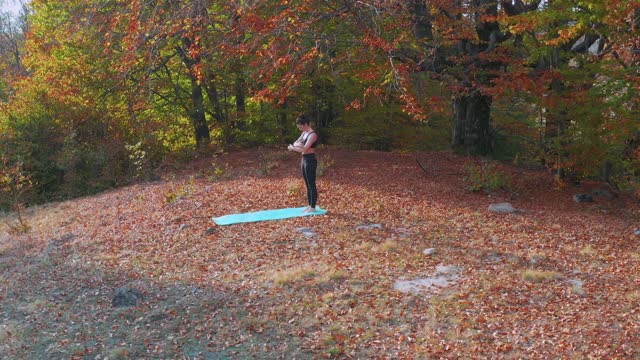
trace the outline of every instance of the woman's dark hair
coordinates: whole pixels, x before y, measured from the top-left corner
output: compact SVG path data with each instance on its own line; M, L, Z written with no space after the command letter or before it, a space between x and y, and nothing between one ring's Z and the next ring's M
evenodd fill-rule
M301 115L300 114L296 120L296 124L302 125L309 124L310 122L310 120L306 115L302 114Z

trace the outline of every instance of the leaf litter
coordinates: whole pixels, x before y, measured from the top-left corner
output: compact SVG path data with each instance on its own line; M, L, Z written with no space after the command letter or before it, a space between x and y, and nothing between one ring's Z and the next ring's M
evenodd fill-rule
M517 192L473 193L466 191L462 173L467 159L448 152L421 153L431 171L425 175L412 154L324 149L321 155L331 163L319 179L320 203L329 215L217 227L210 218L231 213L304 205L304 184L299 175L299 159L277 150L262 149L270 154L268 169L248 150L219 155L214 169L209 158L192 162L154 182L137 184L78 199L31 208L26 215L32 230L21 236L0 233L0 358L112 358L117 359L192 358L472 358L637 358L640 354L639 268L640 250L635 229L639 215L637 203L624 196L579 205L571 199L578 188L555 188L548 173L503 166L519 181ZM428 293L417 291L404 293L393 289L398 280L428 278L438 266L457 266L456 279ZM132 307L112 308L112 297L119 288L130 288L142 294L140 303ZM488 204L509 202L523 211L512 215L488 212ZM425 247L438 250L429 256L422 253Z

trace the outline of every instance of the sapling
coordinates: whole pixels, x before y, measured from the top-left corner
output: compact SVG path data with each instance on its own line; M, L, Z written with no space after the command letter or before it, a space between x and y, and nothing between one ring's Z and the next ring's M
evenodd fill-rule
M33 187L33 183L30 177L24 174L23 163L18 162L12 165L7 157L2 157L2 166L0 169L0 192L7 196L12 206L12 208L16 213L18 219L19 225L16 227L10 225L11 229L17 232L22 233L26 232L29 228L22 215L22 210L24 206L22 201L23 195Z

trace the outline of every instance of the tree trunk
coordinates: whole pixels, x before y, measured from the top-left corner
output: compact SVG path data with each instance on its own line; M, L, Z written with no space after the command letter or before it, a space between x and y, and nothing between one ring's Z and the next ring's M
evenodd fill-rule
M207 78L205 85L204 83L209 102L213 109L213 115L218 125L222 126L226 121L223 114L222 109L220 102L216 85L214 80L215 76L210 74Z
M311 114L315 119L315 127L319 134L321 130L330 126L334 119L335 115L335 108L334 104L335 92L335 86L331 80L320 78L314 78L311 87L312 91L315 96L315 108Z
M191 108L189 115L191 118L194 129L195 136L197 147L200 148L206 147L210 142L210 134L205 115L204 108L204 102L202 89L195 78L196 77L190 76L191 80L191 97L192 101Z
M237 74L234 87L235 92L236 114L236 118L235 122L238 129L242 130L246 130L245 121L246 106L245 85L245 81L241 74Z
M433 40L433 33L431 19L430 14L430 10L427 3L422 0L412 0L414 19L415 23L414 28L414 33L417 39L422 39Z
M192 121L197 147L200 148L204 147L210 143L210 134L205 115L204 100L201 86L198 82L198 80L195 75L191 73L192 67L200 62L199 56L194 59L189 56L186 51L191 45L192 43L190 39L185 37L181 39L184 47L176 46L176 50L185 65L189 71L188 75L191 83L191 104L189 112L189 115Z
M240 116L246 112L245 98L245 81L239 74L236 78L235 87L235 98L237 115Z
M493 143L492 132L490 122L490 116L492 100L490 96L484 95L477 91L474 91L468 94L458 95L454 100L454 124L452 145L455 149L466 153L484 155L490 153L493 147Z
M281 131L280 131L282 139L286 139L288 133L287 128L290 124L288 122L287 110L288 106L287 107L287 102L286 99L282 106L281 110L278 115L279 123L279 124L281 128Z
M570 168L566 168L562 165L567 157L566 147L565 132L569 125L569 121L566 110L561 107L556 109L552 108L547 109L547 114L545 115L544 142L546 148L546 152L551 157L544 159L547 165L553 168L554 175L560 180L567 180L572 172ZM558 79L552 79L550 88L552 96L562 99L565 91L565 86L562 80Z
M210 104L213 110L213 116L216 122L216 125L222 129L222 138L226 145L232 143L231 132L231 126L228 121L224 114L220 100L217 88L215 81L215 75L210 72L207 75L204 85L207 95Z

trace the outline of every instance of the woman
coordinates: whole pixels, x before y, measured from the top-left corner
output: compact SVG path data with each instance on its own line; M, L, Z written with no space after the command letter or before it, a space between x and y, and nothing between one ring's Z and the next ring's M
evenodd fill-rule
M288 145L288 150L302 153L302 174L305 181L307 192L307 196L309 205L302 211L306 213L316 212L316 205L318 194L316 184L316 172L317 166L316 149L318 137L310 125L310 120L304 115L300 115L296 120L296 125L302 132L301 136L292 144Z

